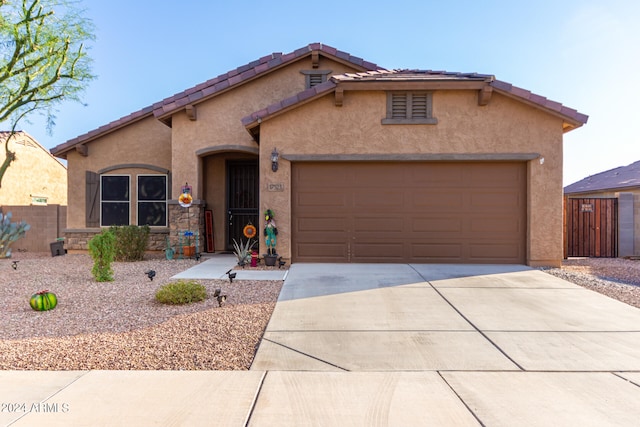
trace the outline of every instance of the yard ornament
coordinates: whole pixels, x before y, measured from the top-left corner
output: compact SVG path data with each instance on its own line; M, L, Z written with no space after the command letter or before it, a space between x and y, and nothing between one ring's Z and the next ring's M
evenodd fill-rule
M277 227L274 218L274 214L271 209L267 209L264 214L265 216L265 224L264 235L266 236L265 243L267 247L267 255L276 255L276 237L278 233Z

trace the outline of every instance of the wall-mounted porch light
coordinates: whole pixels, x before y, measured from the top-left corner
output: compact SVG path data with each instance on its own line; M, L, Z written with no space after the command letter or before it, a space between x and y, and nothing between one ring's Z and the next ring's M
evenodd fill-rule
M272 170L274 172L276 172L278 170L278 166L279 154L276 148L274 148L271 154Z

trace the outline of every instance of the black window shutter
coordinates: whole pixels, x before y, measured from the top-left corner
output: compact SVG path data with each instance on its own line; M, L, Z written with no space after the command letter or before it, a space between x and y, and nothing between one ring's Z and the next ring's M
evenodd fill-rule
M100 227L99 190L99 174L91 171L86 171L86 204L85 208L86 222L86 227Z

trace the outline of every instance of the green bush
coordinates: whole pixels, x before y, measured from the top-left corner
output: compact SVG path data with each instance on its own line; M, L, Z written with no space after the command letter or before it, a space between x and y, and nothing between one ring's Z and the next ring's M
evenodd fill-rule
M94 261L94 265L92 269L92 273L95 279L99 282L113 281L113 270L111 267L115 254L115 236L110 230L103 230L101 233L93 237L88 243L90 255Z
M110 231L115 235L115 261L123 261L127 262L142 261L148 244L150 229L148 225L141 226L129 225L127 226L114 226L110 227Z
M207 298L206 288L202 285L194 281L180 281L169 283L161 287L156 293L156 300L165 304L186 304L194 302L202 301Z

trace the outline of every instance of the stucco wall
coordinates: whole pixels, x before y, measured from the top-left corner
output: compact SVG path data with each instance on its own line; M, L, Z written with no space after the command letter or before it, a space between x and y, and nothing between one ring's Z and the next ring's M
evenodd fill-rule
M173 188L175 195L186 181L192 186L195 198L203 198L202 188L203 165L197 154L199 150L214 149L221 146L240 146L255 150L258 147L241 123L241 118L305 89L305 76L299 71L313 69L310 58L305 58L251 82L247 83L215 97L196 106L197 120L191 121L184 112L174 115L172 121ZM322 57L317 70L331 70L333 75L354 71L354 69Z
M32 196L47 198L47 204L67 205L67 168L27 134L19 132L9 142L9 149L16 154L16 159L9 167L4 175L0 192L0 205L13 205L28 206L32 204ZM0 163L5 160L4 138L0 142Z
M506 153L539 153L545 159L543 164L537 159L528 162L528 237L527 258L530 265L560 265L562 256L562 120L547 113L495 93L488 106L477 105L477 91L436 91L433 96L433 114L438 120L438 125L382 125L380 121L386 114L386 93L379 91L365 92L345 92L343 107L335 107L333 95L327 96L287 113L265 121L261 125L261 210L274 207L278 219L279 237L278 252L290 258L291 214L290 196L291 186L290 162L284 159L280 161L280 169L274 174L270 168L269 154L276 146L283 156L309 154L337 155L342 154L424 154L447 153L469 154ZM269 184L284 183L285 192L268 192Z
M85 144L89 153L86 157L74 151L68 153L68 207L67 228L72 229L85 229L85 177L86 171L98 172L103 169L117 165L126 165L137 164L148 165L171 170L171 150L170 141L171 129L151 116ZM126 167L108 172L115 174L130 174L133 184L138 173L160 173L149 169ZM132 192L132 203L135 203L135 192ZM135 223L135 215L131 222Z

